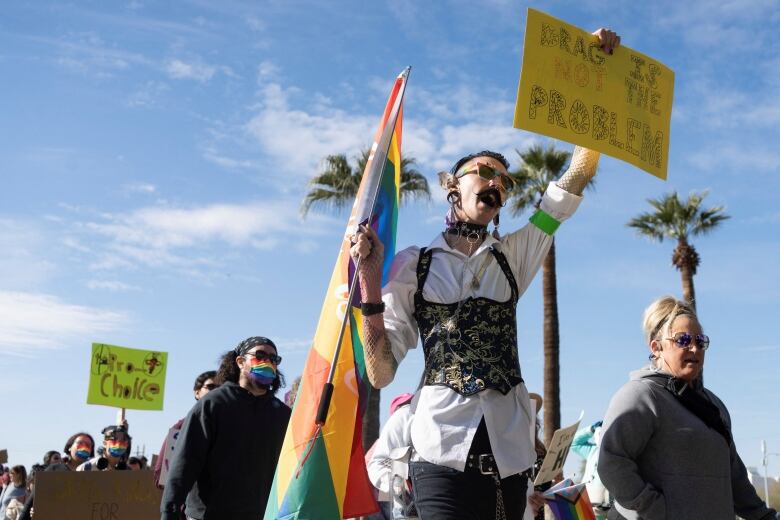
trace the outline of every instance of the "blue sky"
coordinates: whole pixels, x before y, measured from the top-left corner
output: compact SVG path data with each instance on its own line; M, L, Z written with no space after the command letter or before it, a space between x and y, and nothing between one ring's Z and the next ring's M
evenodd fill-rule
M307 182L330 153L353 155L371 140L394 77L407 65L413 66L406 98L404 152L415 157L434 188L431 203L403 207L399 222L399 246L426 245L442 227L445 204L434 175L464 154L487 147L501 151L516 165L516 150L546 139L511 128L527 4L508 0L413 2L238 1L191 2L14 2L0 8L0 67L4 77L0 108L0 361L4 392L0 448L8 448L11 461L32 464L78 429L96 434L116 417L112 408L85 405L90 345L93 341L168 351L170 360L164 412L127 412L135 445L156 452L169 426L192 406L191 384L198 372L214 367L219 354L249 335L267 335L278 343L289 380L301 372L347 217L346 213L313 213L303 222L298 213ZM668 183L616 160L603 157L596 191L588 194L577 215L557 232L563 422L573 421L583 408L586 422L601 418L612 394L646 358L640 327L641 310L656 296L681 293L679 275L671 265L672 243L654 244L635 236L624 223L648 207L644 200L671 191L710 190L709 204L725 204L732 218L713 234L694 241L703 261L695 280L701 321L713 341L706 360L707 384L730 407L737 447L748 465L759 465L761 439L780 452L780 418L774 398L780 347L773 325L780 309L778 210L780 47L775 33L780 11L774 0L734 2L538 2L532 6L583 28L613 27L626 44L665 63L676 72ZM519 303L522 372L531 390L542 389L541 284L538 278ZM404 362L387 396L414 388L423 364L417 351ZM522 226L529 215L501 219L504 230Z

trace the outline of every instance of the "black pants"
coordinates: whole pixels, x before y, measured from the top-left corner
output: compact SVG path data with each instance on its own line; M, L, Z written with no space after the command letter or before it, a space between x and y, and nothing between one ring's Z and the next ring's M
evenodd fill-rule
M483 475L476 466L466 467L464 472L426 462L410 462L410 469L415 503L420 520L495 520L497 487L493 475ZM527 501L526 492L528 483L526 477L516 474L500 480L505 512L507 520L522 520ZM479 426L470 450L470 454L491 453L486 427L483 419Z

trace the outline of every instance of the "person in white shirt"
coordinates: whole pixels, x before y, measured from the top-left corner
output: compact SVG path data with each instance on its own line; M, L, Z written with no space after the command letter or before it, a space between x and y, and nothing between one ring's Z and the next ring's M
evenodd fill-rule
M385 497L392 505L392 519L397 520L405 520L417 517L412 501L411 492L408 482L408 464L411 451L411 442L410 427L412 416L410 403L414 394L404 393L393 399L390 406L391 414L381 431L380 435L372 449L372 453L367 465L368 475L373 485L380 493L380 498Z
M516 303L537 272L551 244L554 230L577 209L586 184L595 173L599 153L576 147L569 170L555 183L550 184L529 224L499 239L487 233L488 223L498 224L499 213L515 183L508 173L509 164L501 154L485 150L459 159L448 174L440 176L451 206L444 229L427 248L411 247L396 254L387 285L381 289L383 246L370 226L361 226L350 253L359 263L365 353L368 377L376 389L389 385L401 360L421 337L425 359L424 383L412 405L411 438L415 453L410 466L416 509L422 520L493 519L521 520L526 506L527 472L535 461L533 417L527 390L522 380L517 346ZM616 33L602 29L596 32L607 53L620 44Z

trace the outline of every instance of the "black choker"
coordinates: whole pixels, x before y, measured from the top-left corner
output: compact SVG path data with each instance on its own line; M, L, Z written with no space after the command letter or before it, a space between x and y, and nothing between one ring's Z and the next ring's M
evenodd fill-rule
M469 223L461 221L458 221L452 225L447 227L445 231L448 234L452 234L466 237L475 236L484 239L487 233L487 226L474 223Z

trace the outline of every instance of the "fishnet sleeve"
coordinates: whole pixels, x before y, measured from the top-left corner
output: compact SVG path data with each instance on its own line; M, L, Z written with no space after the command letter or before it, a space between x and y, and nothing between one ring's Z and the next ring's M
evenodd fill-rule
M368 316L364 316L362 329L363 333L365 359L368 378L374 388L381 388L386 386L393 380L397 365L395 358L392 353L385 329L383 313ZM360 264L359 277L361 291L362 302L378 303L381 299L382 258L375 258L370 256Z
M569 193L576 195L581 195L590 179L596 174L600 153L580 146L576 146L573 153L571 163L568 169L565 173L557 182L558 186Z

